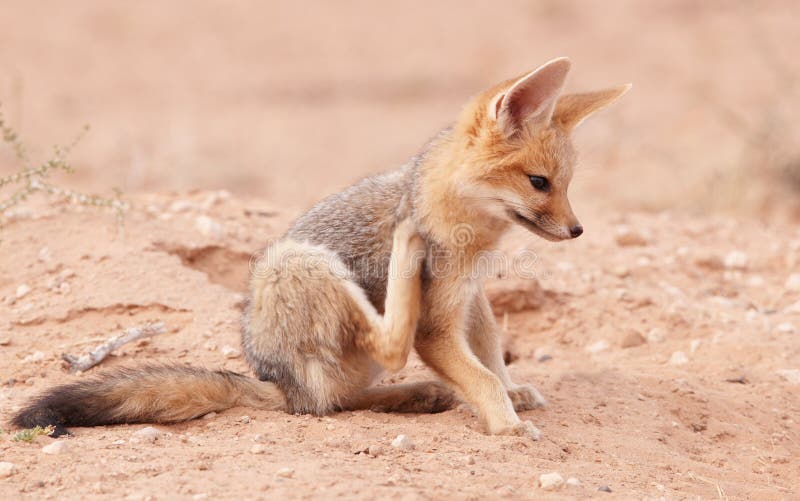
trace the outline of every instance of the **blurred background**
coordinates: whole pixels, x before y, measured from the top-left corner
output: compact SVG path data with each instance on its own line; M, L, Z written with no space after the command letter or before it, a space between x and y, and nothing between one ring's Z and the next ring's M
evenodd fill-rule
M741 1L484 1L326 2L164 1L112 2L85 0L27 2L2 0L0 4L0 98L7 120L16 126L32 153L46 157L52 145L67 143L87 122L93 129L70 156L79 171L59 183L106 194L115 186L127 193L179 191L197 188L226 189L235 194L258 196L296 211L366 175L398 167L438 130L450 123L468 97L501 80L532 69L551 58L566 55L574 60L568 91L591 90L632 81L634 88L619 104L586 122L575 136L582 158L572 189L576 209L655 210L750 215L762 218L800 221L800 79L800 4L795 0ZM0 152L0 175L15 170L12 151Z

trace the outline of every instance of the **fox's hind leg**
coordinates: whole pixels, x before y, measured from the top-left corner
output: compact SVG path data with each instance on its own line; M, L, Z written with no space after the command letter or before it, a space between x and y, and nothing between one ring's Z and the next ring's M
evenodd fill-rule
M397 227L394 233L390 264L388 269L387 292L383 317L378 315L372 305L368 303L362 289L353 286L352 295L372 319L370 329L358 338L358 343L362 349L384 368L391 371L396 371L404 367L413 343L421 308L421 269L424 258L424 243L410 220L404 220Z
M451 409L458 401L452 390L445 385L437 381L420 382L368 388L344 403L343 408L347 410L370 410L377 412L438 413Z

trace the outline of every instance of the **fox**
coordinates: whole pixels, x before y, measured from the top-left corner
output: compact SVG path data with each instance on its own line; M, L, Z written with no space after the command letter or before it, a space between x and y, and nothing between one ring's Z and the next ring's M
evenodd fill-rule
M520 419L518 412L545 406L545 397L532 385L513 382L502 355L500 332L480 277L463 271L480 253L495 248L501 236L515 224L548 241L577 239L584 231L569 202L568 189L577 160L571 132L589 116L620 98L631 84L585 93L562 93L572 62L562 56L518 77L500 83L470 99L452 124L441 131L399 169L365 178L341 192L324 199L294 221L284 235L268 246L252 267L241 332L244 358L256 376L180 365L152 364L108 370L82 380L56 386L37 396L11 418L16 427L53 426L55 437L69 432L67 428L130 423L178 423L237 406L320 416L347 410L370 410L378 412L439 413L463 402L472 407L487 434L519 436L538 441L541 433L531 421ZM387 385L374 384L382 373L399 371L407 364L412 348L437 377L427 381Z

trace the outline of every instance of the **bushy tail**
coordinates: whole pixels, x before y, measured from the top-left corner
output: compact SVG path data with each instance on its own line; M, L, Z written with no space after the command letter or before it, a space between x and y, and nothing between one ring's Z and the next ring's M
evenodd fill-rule
M138 367L110 370L85 380L54 387L37 397L13 417L12 424L21 428L55 426L54 436L67 433L65 426L91 426L127 423L171 423L189 420L213 411L220 411L239 405L272 410L286 410L285 395L273 384L228 371L213 371L185 366L146 365Z

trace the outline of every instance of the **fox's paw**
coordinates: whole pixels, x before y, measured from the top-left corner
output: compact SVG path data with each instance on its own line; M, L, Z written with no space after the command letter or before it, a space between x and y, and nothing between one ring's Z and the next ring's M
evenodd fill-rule
M500 430L493 434L498 435L502 435L526 437L534 441L538 441L541 436L540 430L534 426L532 422L528 421L520 421L520 422Z
M543 407L546 405L546 401L539 391L531 385L518 385L507 390L508 395L512 402L516 411L523 411Z
M424 413L437 413L446 411L454 407L459 401L452 390L441 382L434 381L424 387L415 398L416 402L417 412Z

